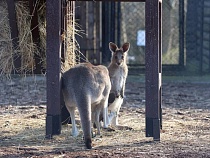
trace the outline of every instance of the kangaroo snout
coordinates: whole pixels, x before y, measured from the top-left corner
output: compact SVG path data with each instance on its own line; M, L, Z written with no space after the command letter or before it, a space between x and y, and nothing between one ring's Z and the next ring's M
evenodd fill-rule
M121 64L121 62L117 62L117 65L120 66Z

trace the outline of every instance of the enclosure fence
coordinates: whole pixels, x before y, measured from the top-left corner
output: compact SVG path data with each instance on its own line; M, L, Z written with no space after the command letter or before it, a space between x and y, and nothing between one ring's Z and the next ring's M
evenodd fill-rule
M209 12L210 6L210 1L206 0L197 1L189 0L163 0L163 5L162 40L162 63L164 67L169 69L173 71L179 70L183 71L194 72L198 74L209 73L210 71L210 16ZM131 45L128 58L128 63L132 66L137 66L145 64L145 7L144 3L132 2L121 2L121 41L124 42L129 41Z

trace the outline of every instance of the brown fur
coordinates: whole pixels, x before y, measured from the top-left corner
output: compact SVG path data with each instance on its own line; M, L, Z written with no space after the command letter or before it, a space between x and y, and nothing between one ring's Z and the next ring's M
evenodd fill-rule
M125 88L126 79L128 74L128 68L126 63L127 55L128 50L129 52L130 44L128 43L126 43L120 48L115 44L111 42L110 41L109 47L112 53L112 56L110 65L108 67L111 84L112 85L110 93L115 95L115 99L113 103L109 106L109 110L112 112L114 112L114 110L117 114L116 117L114 121L115 121L114 125L117 125L118 123L118 115L121 105L123 101Z
M106 67L101 65L99 66L94 66L89 63L83 63L77 65L69 70L63 74L62 85L62 89L65 103L67 108L70 113L72 124L72 135L77 137L78 132L75 121L75 116L74 112L76 107L78 108L80 116L86 147L90 150L92 148L91 141L91 122L95 122L99 135L100 131L99 116L100 112L103 111L104 123L104 127L108 126L107 119L108 121L108 112L107 108L108 104L108 96L110 92L111 86L109 77L109 73Z

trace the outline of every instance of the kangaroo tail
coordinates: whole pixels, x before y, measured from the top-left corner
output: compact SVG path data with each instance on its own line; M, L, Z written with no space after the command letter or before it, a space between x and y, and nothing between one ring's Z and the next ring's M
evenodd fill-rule
M92 147L92 143L91 136L92 138L91 131L91 103L88 99L86 95L84 98L84 99L79 101L78 104L78 108L80 115L80 116L82 127L83 132L84 136L85 144L88 149L91 149Z

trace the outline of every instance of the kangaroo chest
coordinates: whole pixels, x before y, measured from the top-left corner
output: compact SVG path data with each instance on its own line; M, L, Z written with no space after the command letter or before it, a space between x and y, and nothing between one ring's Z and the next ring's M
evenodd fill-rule
M126 68L122 67L120 67L110 70L110 78L112 85L112 90L116 91L120 91L122 88L124 86L127 75L127 72Z

